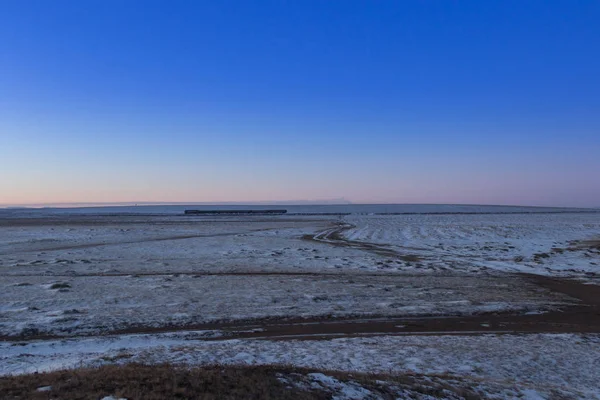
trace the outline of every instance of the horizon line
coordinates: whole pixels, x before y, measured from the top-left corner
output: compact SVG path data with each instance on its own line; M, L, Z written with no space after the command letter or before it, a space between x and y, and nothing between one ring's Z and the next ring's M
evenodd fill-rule
M373 206L380 205L408 205L455 206L476 206L501 207L554 208L587 209L600 209L600 205L596 206L583 207L579 206L563 206L516 204L463 203L413 203L391 202L358 203L343 199L335 199L325 200L293 200L271 201L228 201L206 202L191 201L189 202L163 202L159 201L155 202L151 201L131 202L69 202L47 203L36 203L6 204L0 203L0 209L11 209L22 208L29 209L52 208L71 208L104 207L126 207L169 206L202 205L208 206L241 205L255 206L262 205L266 206L270 205L289 206L362 206L369 205Z

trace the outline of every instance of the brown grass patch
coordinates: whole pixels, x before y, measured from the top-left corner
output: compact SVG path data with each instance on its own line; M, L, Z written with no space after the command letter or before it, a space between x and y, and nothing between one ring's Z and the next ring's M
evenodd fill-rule
M194 399L273 399L322 400L332 398L331 390L313 384L308 374L316 371L307 369L282 366L214 366L190 368L179 367L166 364L156 365L127 364L121 366L115 365L0 378L0 395L3 400L29 399L36 400L63 399L74 400L101 399L106 396L131 400ZM471 399L481 399L481 395L473 391L466 382L447 376L431 376L426 378L411 374L394 376L378 374L363 374L328 371L321 371L327 375L346 383L351 382L370 391L381 399L397 399L400 391L404 389L417 396L428 395L434 398ZM37 390L45 387L44 391Z
M422 258L418 256L414 255L402 255L398 257L405 262L417 262L422 261Z
M50 289L54 290L57 289L66 289L71 288L71 285L67 283L55 283L50 286Z
M581 243L582 247L592 248L593 249L600 250L600 239L595 239L597 240L590 240L582 241Z
M326 399L325 394L288 387L277 379L276 370L272 367L209 367L188 369L166 365L149 366L136 364L130 364L123 366L109 366L0 378L0 392L2 399L45 399L92 399L97 400L107 396L121 397L130 400L140 399L149 400L178 399ZM50 391L36 391L39 387L51 386Z

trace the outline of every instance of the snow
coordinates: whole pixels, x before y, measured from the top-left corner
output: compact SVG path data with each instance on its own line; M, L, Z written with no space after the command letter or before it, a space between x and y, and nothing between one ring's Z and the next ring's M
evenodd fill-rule
M178 272L213 271L238 269L268 271L279 270L324 270L333 271L363 270L416 273L438 273L442 271L475 272L485 270L514 271L568 275L595 273L600 270L599 253L593 249L573 247L572 242L600 237L600 213L557 214L423 215L347 215L342 220L355 227L343 233L348 239L385 245L401 254L418 256L419 261L386 260L382 257L359 249L343 248L300 240L303 235L332 229L331 224L340 221L334 217L315 216L205 219L177 217L162 217L149 223L139 216L131 220L113 217L93 218L87 224L2 227L0 238L0 270L17 274L65 274L86 272L133 274L151 271ZM548 254L547 258L536 258L536 254Z
M81 339L39 341L27 343L0 343L0 373L5 375L54 370L70 367L102 365L108 363L136 362L153 363L166 362L191 365L226 364L283 364L330 370L356 371L379 373L405 373L460 377L484 384L492 382L505 388L531 389L530 396L536 391L543 395L556 391L570 393L577 398L595 399L600 390L600 335L552 334L462 336L382 336L363 338L344 338L328 340L275 341L259 340L224 340L208 341L186 338L185 333L163 335L127 335ZM314 375L318 382L327 382L322 375Z
M142 325L151 327L205 323L216 321L255 318L295 316L299 317L364 315L373 316L469 314L479 312L514 310L525 312L542 310L568 303L572 300L542 292L527 292L525 284L513 278L500 280L516 290L508 291L494 277L441 277L429 276L417 277L364 275L297 276L293 278L278 275L268 276L218 276L154 276L75 276L59 281L68 283L71 288L55 290L47 289L58 280L51 277L39 276L15 277L5 276L0 284L0 333L7 335L38 332L71 336L79 334L95 334Z
M502 281L494 277L422 273L418 277L402 262L358 249L352 249L301 239L304 234L325 229L332 221L309 218L296 219L255 219L191 222L170 219L145 224L112 219L79 224L20 225L2 228L0 238L0 334L9 335L38 332L64 335L93 334L140 325L151 326L195 324L221 320L292 316L405 315L463 313L510 310L539 311L565 303L565 298L527 290L523 283L509 277ZM286 277L280 273L306 274ZM231 275L258 272L263 275Z
M333 392L331 399L334 400L357 400L373 398L372 392L353 382L346 383L321 373L310 373L308 375L318 387L328 389Z
M345 377L344 381L322 373L309 373L305 375L294 373L283 374L279 373L278 379L289 387L294 386L305 391L310 390L326 394L330 399L349 400L357 400L361 399L378 400L388 399L392 395L398 399L433 400L442 398L449 400L463 400L467 398L478 398L482 396L492 399L525 398L538 392L530 389L522 390L516 388L507 388L492 382L483 383L461 378L441 378L436 376L416 375L403 376L400 380L396 380L392 377L388 380L373 379L360 382L351 379L353 374Z
M353 215L344 217L344 221L354 227L344 232L344 236L350 240L386 245L402 254L416 255L422 259L420 269L446 268L456 270L476 270L481 268L511 272L521 272L567 276L583 276L587 273L596 274L600 271L600 251L575 245L573 242L600 238L600 213L564 214L487 215L409 215L375 216Z
M364 207L354 214L341 217L314 216L191 218L164 215L150 220L139 215L131 219L105 216L66 222L49 211L22 211L30 215L54 215L40 224L0 222L0 335L60 335L62 339L0 342L0 375L129 362L205 364L289 364L326 370L422 374L466 379L484 392L497 388L498 398L548 398L558 393L577 398L600 399L600 336L568 334L488 335L393 336L351 337L317 340L232 340L216 328L157 334L113 335L116 330L134 327L149 328L252 319L357 316L373 317L466 314L512 310L536 315L574 303L574 299L547 291L510 273L521 272L561 276L597 281L600 255L596 249L576 246L575 242L600 237L600 214L370 215ZM403 255L415 256L413 260L378 254L363 248L306 240L305 235L337 230L340 222L351 227L342 233L348 240L379 245ZM317 372L306 378L340 398L369 398L369 388ZM436 210L453 210L440 205Z
M527 389L522 391L523 396L522 399L527 400L546 400L547 398L539 393L538 391L530 389Z

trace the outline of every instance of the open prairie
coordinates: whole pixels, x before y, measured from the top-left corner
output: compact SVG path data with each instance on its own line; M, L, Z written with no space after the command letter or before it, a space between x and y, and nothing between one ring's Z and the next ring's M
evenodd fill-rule
M561 396L568 398L598 398L600 375L600 254L600 212L493 212L477 210L439 213L406 214L346 213L231 216L186 216L168 213L134 214L67 212L34 213L5 211L0 221L0 373L8 375L135 362L147 364L169 363L199 366L218 364L282 364L326 370L415 375L465 381L482 397ZM321 376L296 374L298 386L323 381ZM341 384L327 388L335 395Z

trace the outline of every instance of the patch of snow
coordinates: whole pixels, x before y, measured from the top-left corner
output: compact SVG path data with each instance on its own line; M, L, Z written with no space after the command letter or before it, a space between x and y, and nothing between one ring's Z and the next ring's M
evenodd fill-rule
M552 334L462 336L385 336L323 340L280 341L250 340L188 341L183 333L166 335L128 335L82 339L39 341L14 345L10 343L0 343L0 373L5 375L125 362L161 363L165 362L190 365L206 365L215 363L256 365L263 364L285 364L320 369L388 373L440 374L487 381L506 382L507 387L537 390L542 396L557 390L578 398L596 399L600 377L600 335ZM319 375L315 379L326 379Z
M358 384L354 382L341 382L334 378L321 373L308 373L309 378L323 388L328 389L332 392L331 400L359 400L373 398L372 392L362 387Z
M531 389L526 389L521 391L523 400L545 400L548 398L545 396L541 395L538 391Z
M441 268L471 271L485 269L513 272L522 272L552 275L585 277L589 274L598 274L600 270L597 262L600 251L574 246L572 242L600 238L600 213L582 214L534 214L516 215L486 214L464 215L352 215L344 217L344 221L355 227L344 232L344 236L351 240L387 245L402 254L414 255L420 258L421 269ZM414 265L409 265L404 268L413 269Z

